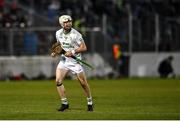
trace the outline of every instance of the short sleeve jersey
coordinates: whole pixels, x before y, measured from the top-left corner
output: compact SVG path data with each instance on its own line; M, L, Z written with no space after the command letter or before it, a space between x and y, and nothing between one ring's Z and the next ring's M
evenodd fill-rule
M65 34L64 35L63 29L61 29L57 31L56 32L56 37L57 41L61 43L62 48L66 51L71 51L76 49L80 46L81 42L85 42L84 41L81 34L76 30L73 28L71 28L71 31L69 33ZM81 54L79 53L74 55L80 59L81 59ZM66 57L63 55L61 56L63 56L67 59L71 59L73 58Z

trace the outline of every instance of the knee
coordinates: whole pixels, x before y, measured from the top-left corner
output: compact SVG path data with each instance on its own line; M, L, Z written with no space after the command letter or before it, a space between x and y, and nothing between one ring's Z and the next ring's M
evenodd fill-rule
M62 86L63 83L62 82L60 79L56 79L56 86L59 86L57 87Z

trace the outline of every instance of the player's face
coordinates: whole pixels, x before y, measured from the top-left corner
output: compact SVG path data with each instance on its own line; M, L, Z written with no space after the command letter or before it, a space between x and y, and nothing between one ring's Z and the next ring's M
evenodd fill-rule
M68 21L63 23L64 25L64 29L67 30L71 29L72 25L72 21Z

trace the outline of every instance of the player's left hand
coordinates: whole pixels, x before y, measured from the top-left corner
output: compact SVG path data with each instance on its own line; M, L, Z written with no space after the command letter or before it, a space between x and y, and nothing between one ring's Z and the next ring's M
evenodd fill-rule
M53 57L53 58L57 56L57 54L53 52L51 53L51 57Z
M73 56L72 52L71 51L67 51L65 54L65 56L69 57Z

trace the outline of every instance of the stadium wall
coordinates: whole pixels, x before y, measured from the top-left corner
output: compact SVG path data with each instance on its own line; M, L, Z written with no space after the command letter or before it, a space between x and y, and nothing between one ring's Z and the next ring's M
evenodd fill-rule
M166 57L170 55L171 55L175 58L174 59L172 63L172 65L173 65L176 76L180 76L180 53L133 53L131 56L130 60L130 64L129 68L130 74L129 72L130 77L153 77L151 76L155 77L159 76L157 70L159 62Z
M59 58L53 58L49 56L19 56L21 57L16 56L6 57L1 56L0 59L0 70L1 68L0 75L0 80L16 79L20 79L24 77L24 76L28 79L50 79L55 78L55 73L56 67L59 61ZM89 77L105 77L112 72L113 69L109 66L99 54L93 53L95 54L88 54L84 55L85 59L89 64L93 65L95 69L93 70L90 69L86 67L84 67L88 69L85 69L88 78Z
M0 66L1 70L0 77L1 79L5 79L11 77L15 77L19 76L23 74L28 78L33 78L37 77L41 75L45 75L48 78L55 74L55 66L57 62L56 59L53 59L49 57L45 56L23 56L21 57L13 56L11 57L0 57Z
M40 77L49 78L54 78L55 76L55 70L58 63L58 58L54 58L54 59L49 56L19 56L21 57L15 56L10 56L12 57L5 56L1 56L0 59L0 70L1 68L0 75L0 80L5 80L10 78L8 77L18 77L18 76L23 74L24 75L29 79ZM159 62L166 57L170 55L174 56L173 66L174 68L175 74L180 77L180 53L134 53L130 56L129 61L129 76L132 77L156 77L158 76L157 69ZM98 54L86 54L88 55L84 55L86 61L87 59L89 63L95 67L95 70L85 69L88 78L89 77L97 77L106 78L110 74L114 71L113 70L109 64Z

